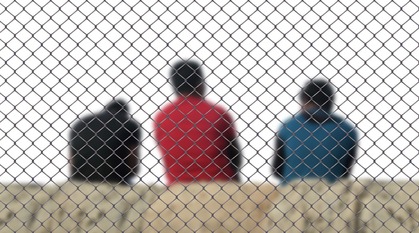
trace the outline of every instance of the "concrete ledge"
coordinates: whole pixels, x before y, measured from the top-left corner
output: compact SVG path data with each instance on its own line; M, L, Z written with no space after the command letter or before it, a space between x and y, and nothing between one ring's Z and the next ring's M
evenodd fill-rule
M186 185L175 185L170 187L138 185L132 188L123 186L115 186L104 184L99 185L68 183L58 186L16 185L0 186L0 232L175 232L359 232L419 232L419 186L414 182L345 181L331 185L318 180L306 180L286 186L277 187L269 183L256 184L248 183L240 185L233 183L197 183Z

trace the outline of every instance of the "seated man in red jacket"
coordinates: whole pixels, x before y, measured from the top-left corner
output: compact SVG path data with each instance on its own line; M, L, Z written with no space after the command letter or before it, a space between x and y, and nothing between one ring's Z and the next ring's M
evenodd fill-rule
M233 121L230 115L222 108L207 101L204 97L205 86L201 69L200 64L192 61L182 61L177 63L172 67L171 76L171 80L176 92L176 98L164 105L154 118L155 135L163 158L163 162L166 170L166 177L169 184L177 182L210 181L222 181L239 180L239 170L241 162L241 156L237 141L237 133L233 125Z

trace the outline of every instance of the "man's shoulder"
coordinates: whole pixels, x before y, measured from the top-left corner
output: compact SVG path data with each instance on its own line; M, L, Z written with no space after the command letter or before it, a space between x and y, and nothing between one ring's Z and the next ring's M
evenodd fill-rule
M223 105L219 103L216 103L206 100L205 99L203 103L207 106L205 107L210 108L208 109L212 110L221 115L227 115L228 113L227 108L223 106Z
M232 114L228 111L228 108L227 108L221 104L208 101L205 101L205 107L203 107L199 109L201 113L208 113L204 115L209 121L213 121L218 122L221 118L223 122L231 123L234 121L233 118Z
M335 126L334 130L338 129L351 137L355 139L358 137L358 131L356 125L350 120L346 117L341 116L334 114L332 119L336 126Z
M290 116L286 118L285 119L282 123L283 126L298 125L301 125L307 122L307 120L302 113L297 113L297 114ZM302 126L298 126L300 127Z
M141 124L136 120L131 117L130 116L126 122L124 127L128 127L132 129L136 129L140 128Z
M301 129L303 124L302 117L300 114L295 114L297 115L290 116L286 118L281 122L280 127L278 132L281 137L287 137L289 136L298 129Z
M355 128L355 125L346 117L344 117L340 115L336 114L332 114L331 117L332 121L340 127L344 129L350 129L350 130Z
M89 115L77 118L74 122L71 128L74 130L80 130L87 126L86 125L90 124L95 120L97 116L93 114L91 114Z
M177 104L173 101L168 101L161 106L158 111L156 111L153 117L154 121L160 121L165 118L171 113L173 113L177 106Z

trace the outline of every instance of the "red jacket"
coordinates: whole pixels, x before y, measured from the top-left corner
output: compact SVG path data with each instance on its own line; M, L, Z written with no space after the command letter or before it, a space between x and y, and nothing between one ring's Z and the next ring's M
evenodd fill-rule
M163 158L163 162L166 169L166 175L169 184L176 182L209 181L214 180L231 180L235 175L235 170L226 152L227 149L230 145L230 141L236 137L236 132L233 126L231 118L224 109L209 103L205 100L199 97L191 96L187 97L179 96L178 98L163 106L162 110L155 116L154 126L155 128L155 135Z

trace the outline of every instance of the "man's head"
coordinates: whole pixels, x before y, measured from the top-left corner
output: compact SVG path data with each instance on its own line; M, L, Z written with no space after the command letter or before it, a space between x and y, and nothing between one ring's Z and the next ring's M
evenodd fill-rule
M126 114L130 111L129 110L127 102L121 99L116 99L114 100L105 106L106 111L113 114Z
M315 106L323 109L326 111L330 111L333 105L334 95L334 90L332 86L328 81L324 79L316 78L308 83L303 89L300 95L301 102L304 107Z
M180 61L175 63L172 67L171 74L170 72L172 84L178 94L186 96L193 95L198 95L202 96L204 91L204 81L201 66L198 62L192 61Z

